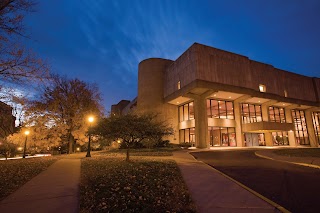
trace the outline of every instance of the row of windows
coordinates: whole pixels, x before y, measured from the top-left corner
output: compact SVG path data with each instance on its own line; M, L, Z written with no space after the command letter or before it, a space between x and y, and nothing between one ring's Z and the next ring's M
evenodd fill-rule
M208 99L207 101L207 113L208 117L212 118L229 119L234 119L233 101L227 101Z
M272 132L273 145L276 146L285 146L289 145L288 134L288 132L284 131L282 132Z
M192 102L185 104L179 107L179 122L195 119L194 114L194 106L193 102Z
M189 128L187 129L183 129L179 130L179 135L180 143L189 143L193 148L195 145L195 128Z
M304 111L300 110L292 110L292 117L294 122L295 128L295 133L297 144L302 145L309 145L310 143L309 141L307 128Z
M247 123L261 122L262 120L262 112L261 107L262 106L258 105L244 103L242 104L241 105L241 109L242 121L244 124Z
M236 146L236 139L235 128L219 127L208 127L209 139L210 140L209 142L210 146Z
M225 119L234 119L233 101L224 101L220 100L208 99L207 102L207 113L208 117L214 118ZM293 121L295 128L295 134L296 140L299 145L310 145L304 111L300 110L292 110L292 115ZM262 122L262 114L261 105L250 104L246 103L241 103L241 111L242 121L244 124L247 123ZM194 103L190 102L179 107L179 122L195 119L194 112ZM285 112L284 108L270 106L268 112L269 110L269 121L272 122L286 123ZM315 133L318 142L320 145L320 112L313 112L313 116L312 116ZM274 145L288 145L287 134L283 133L274 133Z
M273 122L286 123L285 115L285 111L284 108L282 108L270 106L269 109L269 121Z
M320 112L314 112L312 118L313 116L313 122L315 133L317 140L317 141L320 146Z

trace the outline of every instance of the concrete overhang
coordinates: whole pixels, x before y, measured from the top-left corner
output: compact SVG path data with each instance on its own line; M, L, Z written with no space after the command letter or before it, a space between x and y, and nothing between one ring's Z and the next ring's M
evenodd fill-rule
M263 122L259 122L244 124L242 124L242 131L245 132L271 132L286 131L290 131L294 130L294 126L293 123L285 123L269 122L261 121Z
M270 93L263 93L256 91L252 89L229 85L213 82L206 81L197 79L188 84L180 89L165 97L164 98L164 102L169 103L174 103L176 98L180 97L188 96L188 94L200 95L207 94L211 97L215 94L219 94L219 92L224 91L223 99L229 99L224 95L228 93L233 93L237 95L230 99L239 102L246 102L249 100L253 103L259 104L263 102L266 103L272 100L278 101L271 105L277 106L288 107L295 108L291 106L295 105L294 104L298 107L296 108L305 110L312 107L319 107L319 102L315 102L298 99L290 98ZM240 101L241 97L235 98L239 95L243 95L244 99ZM227 97L232 97L232 94ZM239 99L239 101L236 100Z

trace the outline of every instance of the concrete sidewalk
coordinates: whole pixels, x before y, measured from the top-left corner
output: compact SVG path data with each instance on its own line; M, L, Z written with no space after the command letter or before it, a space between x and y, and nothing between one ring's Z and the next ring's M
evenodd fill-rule
M59 160L49 167L48 169L32 179L12 194L0 202L0 213L6 213L34 212L37 213L52 213L56 212L63 213L72 213L79 212L79 193L80 171L80 159L69 159L63 159Z
M173 157L176 161L182 173L182 175L187 185L193 199L200 213L208 213L212 212L216 213L225 212L252 212L280 212L275 206L270 204L229 179L213 168L202 162L196 160L186 151L179 151L174 153Z

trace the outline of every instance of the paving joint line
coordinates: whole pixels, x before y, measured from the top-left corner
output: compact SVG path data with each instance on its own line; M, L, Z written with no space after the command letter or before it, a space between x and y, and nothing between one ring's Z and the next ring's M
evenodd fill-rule
M260 154L259 155L256 151L255 154L255 155L261 158L263 158L276 161L288 163L292 164L297 165L308 167L319 169L320 169L320 166L315 165L311 164L305 163L292 162L283 160L276 159Z

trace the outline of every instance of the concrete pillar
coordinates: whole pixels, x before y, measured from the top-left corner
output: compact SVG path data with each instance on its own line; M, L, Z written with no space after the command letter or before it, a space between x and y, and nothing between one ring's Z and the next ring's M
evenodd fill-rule
M305 116L307 128L310 144L311 147L318 147L317 140L316 140L314 127L313 125L312 114L311 110L306 110L305 112Z
M295 132L293 128L292 131L288 131L288 135L289 145L295 147L296 145ZM286 122L289 123L293 123L292 113L290 108L285 108L285 112Z
M240 103L236 101L234 103L234 108L235 124L236 140L237 146L239 147L243 147L244 145L244 137L242 133L242 129L241 124L242 126L241 116L241 112Z
M198 96L194 98L194 102L195 120L195 129L196 147L199 148L208 148L207 138L208 130L208 121L206 107L206 98L205 98L201 96Z
M269 120L269 106L267 104L263 104L261 105L262 115L262 120L268 122ZM265 138L266 146L273 146L272 133L270 132L265 132Z
M261 106L262 114L262 120L265 121L269 121L269 117L268 108L270 108L266 105L262 104Z
M265 132L265 138L266 146L273 146L272 133L270 132Z

